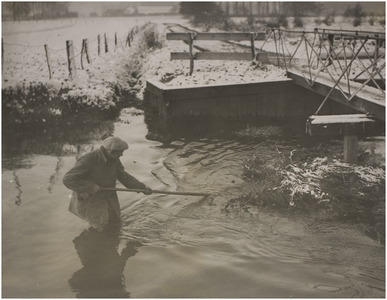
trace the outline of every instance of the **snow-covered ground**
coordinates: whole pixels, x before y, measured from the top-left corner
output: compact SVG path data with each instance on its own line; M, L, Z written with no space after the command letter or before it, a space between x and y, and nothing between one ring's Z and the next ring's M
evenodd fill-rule
M106 86L110 83L119 82L126 85L124 70L125 62L130 54L130 47L125 45L127 35L132 28L150 22L158 24L160 33L165 38L167 23L178 23L186 26L190 26L187 20L177 16L152 16L129 18L91 18L47 21L40 21L2 22L2 35L4 46L2 73L2 88L22 83L39 82L49 82L49 76L47 61L44 45L48 46L53 79L50 81L50 85L62 85L79 86L85 88L92 86L97 89L99 85ZM170 60L170 52L188 52L188 46L180 41L165 41L165 47L153 52L144 65L142 83L149 79L159 80L170 86L199 85L253 82L284 78L285 70L270 64L260 63L252 65L250 61L195 61L193 76L186 76L189 72L189 61ZM358 27L353 27L350 20L336 17L336 22L325 28L381 32L385 32L385 28L378 21L371 26L368 22L364 22ZM74 45L74 52L77 69L77 78L72 83L68 82L68 70L66 48L66 40L72 40ZM244 51L231 46L216 42L194 43L220 52L235 51ZM88 39L91 64L83 57L84 70L81 66L81 52L83 39ZM304 30L312 30L316 27L315 18L304 19L305 25ZM262 49L268 52L275 52L276 43L272 40L266 43ZM104 33L107 37L109 52L105 54L104 47ZM298 51L299 57L306 57L301 47ZM263 45L263 41L257 41L255 46L259 49ZM98 56L98 35L100 35L100 56ZM117 48L113 43L117 34ZM289 42L289 51L293 51ZM292 38L297 40L296 36Z

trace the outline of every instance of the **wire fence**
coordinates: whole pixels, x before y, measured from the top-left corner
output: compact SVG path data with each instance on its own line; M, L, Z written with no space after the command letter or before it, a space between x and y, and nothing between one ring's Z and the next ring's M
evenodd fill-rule
M76 75L76 71L85 69L89 64L101 57L112 53L120 49L131 47L135 36L140 30L140 26L135 26L124 36L119 36L115 32L113 36L106 33L98 35L91 39L82 39L82 41L75 41L76 45L71 40L63 41L65 45L61 47L50 46L49 44L39 45L28 43L14 43L2 38L2 66L3 80L7 81L16 76L25 76L27 73L35 75L32 77L44 80L56 79L60 80L67 79L73 79Z

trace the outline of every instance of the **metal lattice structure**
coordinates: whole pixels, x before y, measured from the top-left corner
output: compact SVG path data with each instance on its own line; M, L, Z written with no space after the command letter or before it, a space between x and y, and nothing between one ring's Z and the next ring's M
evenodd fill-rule
M264 46L274 42L276 52L271 54L272 63L285 67L289 76L302 85L307 86L311 89L316 89L316 83L327 85L323 94L325 98L316 113L317 115L328 98L335 94L340 101L350 105L356 99L361 99L379 104L385 108L385 33L360 31L316 29L312 31L296 31L276 29L268 29L266 38L257 53L266 51ZM374 113L364 108L365 113ZM338 90L340 95L336 94Z

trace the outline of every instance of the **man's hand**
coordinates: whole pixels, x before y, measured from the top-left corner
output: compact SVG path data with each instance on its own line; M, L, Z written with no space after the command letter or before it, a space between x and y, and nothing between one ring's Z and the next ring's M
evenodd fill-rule
M96 185L95 185L92 192L89 194L94 194L98 192L99 190L100 192L100 186Z
M81 200L88 200L95 194L99 191L100 191L100 187L97 185L95 185L95 186L91 192L87 193L79 193L78 195L78 199Z
M145 191L144 190L143 194L148 195L152 194L152 192L153 192L151 188L146 186L144 189Z

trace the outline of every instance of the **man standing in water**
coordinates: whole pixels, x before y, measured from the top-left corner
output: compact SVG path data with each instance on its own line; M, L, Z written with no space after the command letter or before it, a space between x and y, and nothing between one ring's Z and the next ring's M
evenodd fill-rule
M117 137L109 137L103 141L102 146L98 149L86 154L79 158L74 167L66 173L63 179L64 185L73 191L69 208L69 211L89 222L92 227L99 231L103 231L112 225L118 225L120 221L120 207L116 191L107 191L102 188L115 188L117 179L127 188L141 189L145 190L144 194L148 195L152 193L152 189L139 181L125 171L123 166L119 159L123 154L129 147L126 142Z

